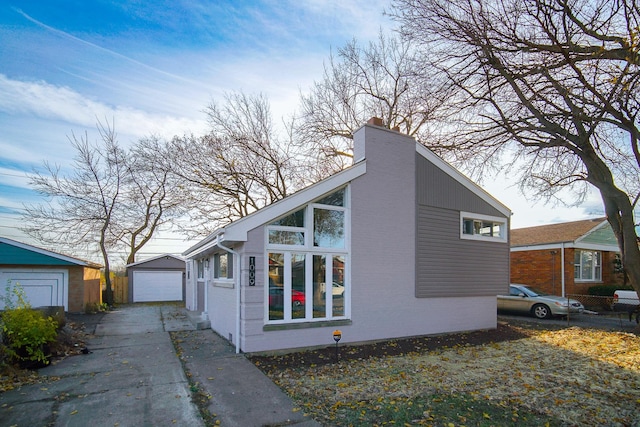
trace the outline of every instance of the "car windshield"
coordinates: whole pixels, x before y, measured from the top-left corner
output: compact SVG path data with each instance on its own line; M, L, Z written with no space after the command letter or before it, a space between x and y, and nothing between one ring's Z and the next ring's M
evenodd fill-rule
M548 294L538 289L525 286L520 287L520 289L528 296L530 297L543 296Z

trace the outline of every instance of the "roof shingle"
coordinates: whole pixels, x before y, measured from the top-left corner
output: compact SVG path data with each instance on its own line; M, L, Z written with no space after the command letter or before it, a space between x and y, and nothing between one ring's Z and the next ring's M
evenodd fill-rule
M511 246L524 246L554 243L569 242L573 242L598 226L607 219L602 217L592 219L530 227L511 230Z

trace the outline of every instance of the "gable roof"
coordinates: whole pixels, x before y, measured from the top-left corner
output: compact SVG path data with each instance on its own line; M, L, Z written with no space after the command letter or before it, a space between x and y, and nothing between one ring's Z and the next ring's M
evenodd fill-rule
M366 157L362 159L357 159L355 164L333 175L307 187L283 199L265 207L224 227L217 230L182 253L185 258L190 258L225 242L236 242L247 241L248 232L329 193L345 185L354 179L366 173ZM414 141L416 152L428 160L443 171L507 217L511 216L511 210L470 179L420 143ZM366 127L371 127L382 132L392 132L397 135L397 131L376 125L370 121L358 129L356 133ZM402 136L416 141L413 137L406 135Z
M183 257L174 255L166 253L157 256L136 262L129 264L126 265L127 269L129 267L137 266L158 260L163 258L167 258L167 259L171 258L177 261L181 262L185 262L184 258Z
M592 219L530 227L511 230L511 246L524 246L539 245L555 243L567 243L574 242L580 239L603 226L608 225L606 218L596 218Z
M6 238L0 236L0 263L4 264L27 265L76 265L98 269L102 267L101 265L58 253Z

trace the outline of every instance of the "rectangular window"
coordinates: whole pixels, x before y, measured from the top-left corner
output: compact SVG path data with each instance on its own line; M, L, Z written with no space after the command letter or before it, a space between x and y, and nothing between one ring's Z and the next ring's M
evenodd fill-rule
M461 220L460 237L463 239L478 240L507 242L507 222L505 218L493 217L484 215L461 212Z
M301 246L305 244L305 235L303 231L290 231L286 230L270 229L268 236L268 243L275 245L297 245Z
M314 246L326 248L344 248L344 211L338 210L321 209L317 208L313 210L314 214L314 228L313 232L314 242Z
M579 250L575 250L574 261L574 279L580 281L601 281L602 275L601 254L599 251Z
M214 254L214 278L225 279L233 279L233 255L229 253L224 253L222 254Z
M201 259L197 260L197 278L200 279L204 279L204 259Z

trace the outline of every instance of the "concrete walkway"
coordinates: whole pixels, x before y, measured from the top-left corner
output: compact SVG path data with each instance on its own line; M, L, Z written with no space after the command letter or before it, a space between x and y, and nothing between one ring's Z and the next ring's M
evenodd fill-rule
M179 335L182 359L198 391L211 395L209 410L223 426L277 426L292 425L309 427L320 425L303 417L287 396L242 355L237 355L229 344L210 330L195 330L184 309L170 305L132 305L121 307L105 314L95 328L95 335L87 344L91 354L70 357L54 365L40 370L40 375L50 377L46 383L30 385L0 394L0 426L206 426L198 409L191 399L191 386L172 344L169 332L175 332Z

